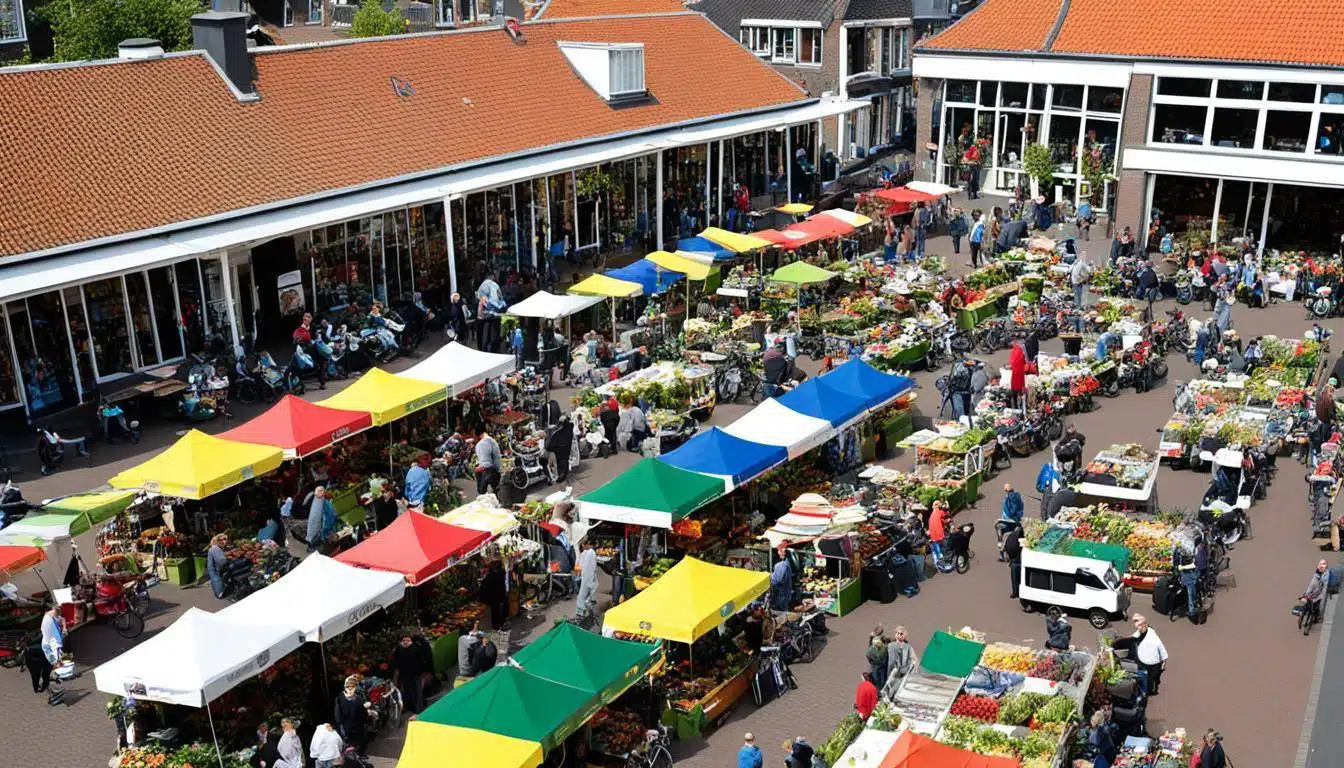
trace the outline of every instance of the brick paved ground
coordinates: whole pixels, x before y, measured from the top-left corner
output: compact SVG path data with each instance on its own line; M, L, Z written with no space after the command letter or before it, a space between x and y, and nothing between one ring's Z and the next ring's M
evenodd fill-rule
M1150 708L1150 727L1218 728L1226 737L1229 756L1240 766L1271 768L1290 765L1296 752L1319 634L1303 639L1286 612L1290 602L1301 590L1318 556L1307 538L1304 488L1297 465L1286 459L1269 499L1254 508L1255 538L1237 546L1232 556L1236 585L1222 591L1207 626L1153 621L1172 655L1167 683ZM986 496L968 515L980 528L975 547L981 554L966 575L940 575L925 584L920 596L886 605L867 604L846 618L832 621L833 637L816 662L794 668L801 688L757 711L747 702L734 713L729 723L706 739L675 744L678 767L719 768L731 765L743 731L752 730L768 753L767 765L777 765L781 743L797 734L819 742L850 709L868 633L875 623L906 625L918 646L934 629L972 625L1003 637L1043 642L1042 618L1024 613L1008 597L1007 568L993 560L992 521L997 515L1002 482L1010 481L1029 495L1041 459L1020 460L983 488ZM80 630L70 641L82 676L70 684L67 705L53 709L31 693L25 674L0 673L0 695L6 702L2 765L82 768L104 765L115 743L114 729L104 715L105 696L93 690L91 668L121 652L126 644L103 626ZM1128 392L1075 421L1089 439L1089 450L1115 442L1136 442L1151 446L1170 409L1172 382L1193 377L1194 369L1172 355L1169 381L1143 396ZM76 464L48 479L30 471L18 478L30 499L89 489L172 441L179 426L150 426L141 447L98 448L92 461ZM1297 335L1305 328L1300 304L1255 311L1237 307L1233 321L1244 336L1262 333ZM155 589L155 610L144 637L161 630L191 604L210 610L220 607L206 588L179 589L167 584ZM1163 506L1195 506L1208 482L1208 475L1162 468L1158 485ZM578 491L595 487L633 463L628 455L588 464L577 476ZM393 766L401 744L394 734L370 747L379 768ZM932 374L917 376L924 388L919 408L925 415L937 408ZM743 406L720 406L712 422L724 425L746 410ZM1081 621L1075 621L1075 642L1095 646L1094 633ZM947 238L930 238L930 251L951 254ZM1098 258L1105 258L1107 243L1084 244ZM1042 351L1058 353L1060 342L1052 340ZM908 466L913 458L897 457L892 466ZM1146 597L1135 598L1140 612L1150 606ZM207 431L222 431L226 424L206 424Z

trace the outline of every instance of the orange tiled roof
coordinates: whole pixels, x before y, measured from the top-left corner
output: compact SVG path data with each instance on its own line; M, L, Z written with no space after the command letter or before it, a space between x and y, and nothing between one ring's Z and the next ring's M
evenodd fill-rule
M1313 0L1112 0L1072 0L1054 41L1047 40L1060 12L1061 0L986 0L981 6L944 32L921 45L926 50L1042 51L1057 54L1101 55L1138 58L1163 58L1344 67L1344 3Z
M680 11L686 8L681 0L550 0L541 11L539 18L547 19L580 18L621 15L660 13Z
M801 90L694 13L614 20L526 24L526 44L515 44L498 28L301 48L255 50L259 102L240 104L202 55L31 70L0 71L0 179L0 257L147 229L561 143L804 100ZM649 103L612 108L576 77L555 42L644 42ZM391 78L409 83L415 92L407 98L396 94Z

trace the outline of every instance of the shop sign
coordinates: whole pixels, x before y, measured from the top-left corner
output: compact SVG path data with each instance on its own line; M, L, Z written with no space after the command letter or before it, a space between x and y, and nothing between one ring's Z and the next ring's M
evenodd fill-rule
M330 434L330 442L336 442L350 434L350 429L347 427L342 427Z
M379 606L375 603L368 603L349 612L347 616L347 625L352 627L378 610Z
M719 609L719 615L723 618L727 618L735 613L735 601L728 601Z
M277 276L277 286L279 307L281 316L301 315L306 309L306 300L301 272L297 270Z

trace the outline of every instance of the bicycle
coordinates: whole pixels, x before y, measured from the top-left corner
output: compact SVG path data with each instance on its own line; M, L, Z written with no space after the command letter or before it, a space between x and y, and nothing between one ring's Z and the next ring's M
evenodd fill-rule
M651 729L646 732L645 742L642 749L631 753L626 756L625 768L672 768L674 762L669 749L669 738L667 728L661 724L655 729Z
M33 630L15 630L0 633L0 667L22 669L26 667L26 653L28 648L37 645L40 641L40 632Z

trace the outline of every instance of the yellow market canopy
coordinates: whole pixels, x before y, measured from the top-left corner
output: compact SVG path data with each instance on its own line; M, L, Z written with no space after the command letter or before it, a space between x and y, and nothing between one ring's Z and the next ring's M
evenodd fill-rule
M420 721L412 721L408 727L406 739L396 768L440 768L451 764L483 768L535 768L543 762L541 744L484 731Z
M715 227L711 227L701 232L699 236L735 253L742 253L771 246L771 242L762 238L747 234L737 233Z
M238 442L217 437L192 429L169 448L145 462L117 475L110 480L111 487L119 489L140 489L164 495L198 500L273 470L283 462L283 452L280 448Z
M812 210L813 206L809 204L797 202L793 202L774 207L775 210L783 213L797 215L806 214Z
M443 384L389 373L381 369L373 368L344 390L318 403L326 407L354 411L370 412L374 426L385 424L446 399L448 390Z
M721 624L756 598L765 593L769 586L769 574L711 564L691 557L685 557L650 586L630 599L614 607L605 614L603 629L687 643L692 642Z
M637 296L642 293L642 286L637 283L618 279L599 274L593 274L569 289L568 293L618 298Z
M707 279L712 270L710 265L687 257L678 253L671 253L664 251L656 251L644 257L663 269L674 272L684 273L689 280L701 281Z

